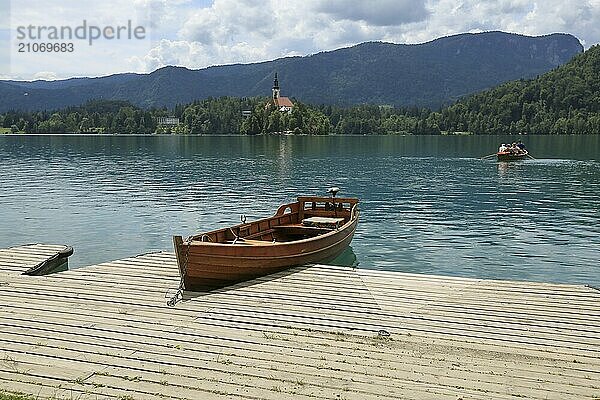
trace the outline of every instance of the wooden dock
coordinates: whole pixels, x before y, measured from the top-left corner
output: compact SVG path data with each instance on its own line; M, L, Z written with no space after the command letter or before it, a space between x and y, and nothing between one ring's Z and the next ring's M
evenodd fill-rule
M62 247L37 245L0 250L0 390L23 392L42 398L71 399L448 399L600 399L600 291L584 286L481 280L375 271L326 266L302 267L210 293L189 293L173 308L166 306L166 295L173 295L179 279L173 253L153 253L42 277L22 276L21 272Z

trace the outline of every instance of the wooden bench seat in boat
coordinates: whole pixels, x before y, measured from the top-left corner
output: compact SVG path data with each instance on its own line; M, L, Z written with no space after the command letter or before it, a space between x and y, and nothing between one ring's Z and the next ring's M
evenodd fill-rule
M313 216L313 217L302 219L302 226L308 227L329 228L336 228L344 224L344 218L333 217L329 217Z
M272 245L273 243L272 241L260 240L256 240L240 238L236 241L232 241L228 242L229 244L244 245Z
M317 235L326 233L331 231L333 228L328 228L311 226L307 226L300 224L291 224L287 225L275 226L273 228L275 231L287 234L306 235Z

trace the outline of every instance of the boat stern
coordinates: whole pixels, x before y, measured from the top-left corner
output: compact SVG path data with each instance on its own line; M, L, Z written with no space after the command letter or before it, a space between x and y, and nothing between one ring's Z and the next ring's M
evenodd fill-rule
M184 290L185 288L185 281L186 277L185 268L183 257L184 247L183 240L182 236L173 236L173 240L174 248L178 266L179 273L184 283Z

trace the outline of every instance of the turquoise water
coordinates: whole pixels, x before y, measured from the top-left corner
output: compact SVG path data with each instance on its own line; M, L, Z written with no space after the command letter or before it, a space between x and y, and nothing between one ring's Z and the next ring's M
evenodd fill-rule
M291 201L299 194L322 194L332 184L343 188L341 195L361 197L362 217L352 246L359 268L367 268L458 276L591 284L600 286L600 136L527 137L525 141L536 160L504 163L476 158L494 152L500 142L513 140L501 137L294 137L286 136L234 137L0 136L0 247L34 242L68 244L76 248L70 267L78 267L156 250L170 250L172 234L184 235L237 223L241 214L256 218L271 215L280 203Z

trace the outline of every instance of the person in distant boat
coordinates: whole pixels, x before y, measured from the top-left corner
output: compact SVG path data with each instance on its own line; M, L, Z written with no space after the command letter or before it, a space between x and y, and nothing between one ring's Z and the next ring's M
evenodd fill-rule
M505 152L507 151L507 147L506 144L502 143L500 147L499 148L498 152L501 153Z
M525 145L523 144L521 140L520 140L517 142L517 146L520 150L524 152L526 149Z

